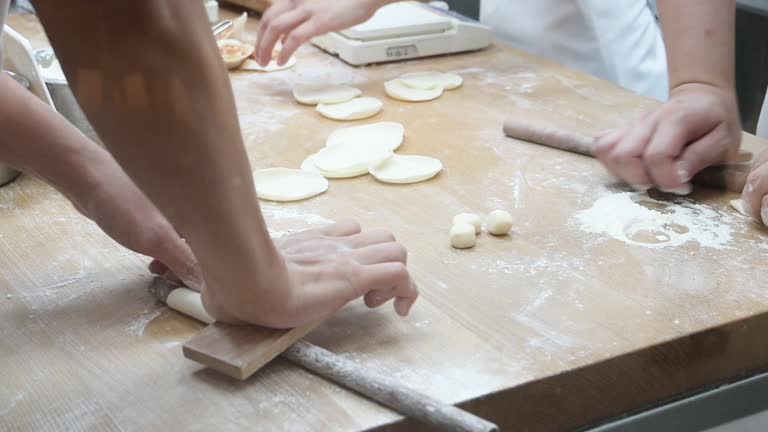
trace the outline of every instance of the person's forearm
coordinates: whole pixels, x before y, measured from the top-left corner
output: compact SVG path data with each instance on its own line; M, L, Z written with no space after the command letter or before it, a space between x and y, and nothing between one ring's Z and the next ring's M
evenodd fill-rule
M86 196L88 191L94 192L100 185L97 172L110 162L110 155L73 127L64 118L19 85L5 74L0 74L0 92L3 96L3 102L0 106L0 160L25 172L40 177L55 187L77 205L78 197Z
M735 0L702 1L698 0L658 0L658 8L663 30L667 54L671 89L690 83L706 84L729 90L734 90Z
M271 273L279 273L282 262L272 243L260 212L246 152L241 137L230 83L211 33L201 3L149 0L126 2L92 2L85 0L45 0L34 3L81 106L102 139L125 170L185 236L200 262L211 293L218 295L243 295L263 298L264 307L268 308L276 293L268 293L269 284L256 285L258 281L248 280L244 272L268 278ZM75 36L71 27L82 30Z

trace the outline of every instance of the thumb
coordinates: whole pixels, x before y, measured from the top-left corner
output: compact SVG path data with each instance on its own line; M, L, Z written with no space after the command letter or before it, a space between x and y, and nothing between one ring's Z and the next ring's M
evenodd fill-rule
M164 264L168 270L186 285L193 290L200 291L204 285L204 280L198 262L191 249L185 241L175 233L172 237L161 242L162 247L152 256L157 260Z

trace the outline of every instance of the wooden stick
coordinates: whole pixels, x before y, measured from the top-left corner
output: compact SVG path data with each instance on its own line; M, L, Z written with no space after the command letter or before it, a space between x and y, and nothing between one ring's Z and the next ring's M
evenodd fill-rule
M184 356L236 378L245 379L277 355L281 355L288 360L313 372L335 383L355 391L404 415L446 431L467 432L487 432L500 430L496 425L470 413L409 388L385 376L368 371L352 362L305 341L298 340L311 330L316 324L290 330L277 330L251 326L234 326L221 323L213 323L184 345ZM149 292L160 301L164 303L175 290L189 290L157 276L149 285ZM189 313L199 320L206 319L208 313L197 315L196 310L203 310L199 295L195 296L185 292L184 298L196 300L200 305L187 305L182 312Z
M542 121L524 121L513 119L507 119L504 124L504 131L507 136L534 143L587 156L594 157L594 138L569 131ZM709 167L704 169L693 178L692 183L722 189L733 192L741 193L743 189L750 170L750 163L743 162Z
M498 427L494 424L454 406L443 403L429 396L409 388L385 376L368 371L348 360L342 358L324 349L304 341L298 341L284 352L282 356L330 380L353 390L395 410L400 413L447 431L499 431Z

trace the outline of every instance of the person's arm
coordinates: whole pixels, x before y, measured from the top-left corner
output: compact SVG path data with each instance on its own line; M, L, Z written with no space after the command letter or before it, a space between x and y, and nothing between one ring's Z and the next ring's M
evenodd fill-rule
M206 285L202 293L207 310L221 321L254 323L274 327L292 327L326 317L353 299L364 295L369 306L398 296L395 306L405 316L418 295L406 269L404 249L390 237L377 231L361 233L355 224L344 224L284 241L279 252L271 240L260 211L247 156L240 133L231 86L201 3L170 0L139 0L128 2L93 2L86 0L40 0L33 2L82 109L119 163L187 240L201 266Z
M280 0L268 9L261 18L256 49L256 59L263 66L270 62L275 44L280 40L284 42L277 60L278 64L284 64L299 47L314 37L331 32L345 29L361 23L370 18L378 8L401 0Z
M666 103L631 126L609 132L597 139L596 154L612 174L638 189L643 190L655 186L662 190L680 193L690 192L690 179L705 167L727 161L737 153L741 138L741 128L736 100L734 78L735 0L703 2L692 0L659 0L658 5L667 53L670 82L670 98Z
M136 186L107 152L81 133L63 118L5 74L0 74L0 160L25 172L42 178L51 184L70 200L81 213L92 219L109 235L124 246L159 260L164 266L154 265L153 269L158 272L166 267L192 288L200 289L201 279L192 252L160 212Z

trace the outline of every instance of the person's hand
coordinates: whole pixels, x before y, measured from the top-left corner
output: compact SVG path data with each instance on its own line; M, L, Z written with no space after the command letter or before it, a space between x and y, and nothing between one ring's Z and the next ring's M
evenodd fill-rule
M768 226L768 162L768 150L765 150L753 159L751 171L746 180L745 186L742 195L745 204L744 208L754 219Z
M277 61L280 65L285 64L298 47L316 36L348 28L365 21L372 16L376 9L392 1L390 0L282 0L277 2L265 12L260 23L255 54L258 63L264 67L271 61L274 48L278 41L284 42Z
M596 138L595 155L613 175L639 190L646 190L654 186L663 191L687 195L691 189L689 182L699 171L711 165L727 162L737 155L741 139L741 126L734 92L706 84L690 83L679 86L671 92L669 101L631 126L610 131Z
M182 282L194 290L201 290L204 282L195 257L186 242L181 238L163 215L120 168L113 160L106 160L97 170L103 168L109 173L97 187L69 197L76 209L85 216L94 221L104 232L121 245L136 252L154 258L149 267L151 272L169 279Z
M208 288L202 292L205 309L218 320L233 323L247 323L276 328L290 328L318 321L331 315L351 301L362 296L367 307L376 308L394 298L394 307L399 316L407 315L418 296L418 291L406 267L407 253L390 232L379 230L362 231L358 224L349 222L333 224L323 228L305 231L276 240L275 245L282 263L263 275L262 286L240 291L244 294L237 298L231 295L217 297Z

